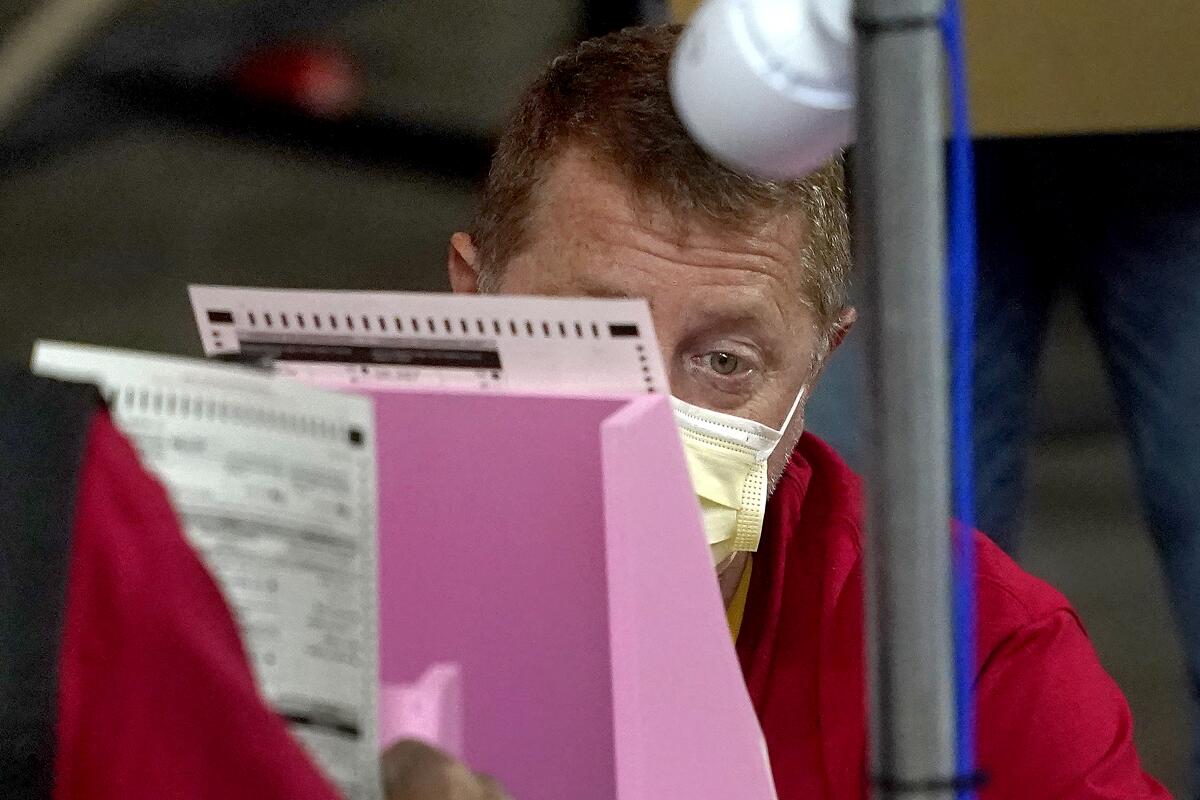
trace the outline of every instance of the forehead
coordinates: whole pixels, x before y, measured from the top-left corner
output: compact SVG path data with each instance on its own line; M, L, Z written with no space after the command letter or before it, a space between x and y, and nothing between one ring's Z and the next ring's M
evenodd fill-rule
M637 192L615 166L581 148L569 148L552 162L537 189L526 233L526 249L513 262L534 261L545 289L611 289L606 293L645 296L664 286L739 285L773 296L780 305L806 305L801 254L805 234L803 222L795 215L782 213L749 222L741 219L723 223L689 210L669 207L668 202L648 192Z

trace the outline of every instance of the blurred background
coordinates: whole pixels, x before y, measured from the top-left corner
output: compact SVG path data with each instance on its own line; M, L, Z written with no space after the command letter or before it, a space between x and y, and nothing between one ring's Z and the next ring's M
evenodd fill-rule
M184 289L189 282L305 288L443 290L446 237L467 224L494 137L521 89L550 57L579 39L634 23L685 14L694 3L626 0L133 0L90 6L101 23L74 54L0 124L0 358L25 361L34 338L45 337L193 355L200 352ZM1187 684L1158 565L1139 509L1131 468L1100 359L1069 286L1050 312L1033 413L1034 440L1022 561L1063 590L1078 607L1103 659L1133 704L1140 748L1150 770L1184 797L1188 766ZM1061 161L1106 176L1095 190L1124 192L1110 169L1148 150L1200 153L1200 60L1191 38L1200 23L1200 3L1159 0L1152 12L1132 0L967 0L977 124L990 146L1037 149L1041 178ZM852 335L810 414L810 426L837 442L853 462L862 458L861 421L849 416L860 352ZM1200 179L1197 158L1184 155L1161 174L1136 167L1141 191L1164 206L1192 204ZM0 0L0 40L11 44L50 3ZM1088 250L1093 244L1067 237L1057 251ZM994 202L987 213L1004 216L1006 205Z

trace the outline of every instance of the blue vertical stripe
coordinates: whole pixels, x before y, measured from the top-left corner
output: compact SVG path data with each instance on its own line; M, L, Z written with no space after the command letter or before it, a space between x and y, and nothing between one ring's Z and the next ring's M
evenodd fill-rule
M942 30L946 52L952 123L949 157L948 196L948 240L947 297L951 346L952 508L955 521L952 532L954 564L953 612L956 692L957 774L969 780L975 773L976 722L974 688L976 637L976 602L974 520L972 387L976 275L976 226L974 196L974 171L969 110L965 45L959 0L946 0L942 18ZM974 800L977 790L966 786L957 793L960 800Z

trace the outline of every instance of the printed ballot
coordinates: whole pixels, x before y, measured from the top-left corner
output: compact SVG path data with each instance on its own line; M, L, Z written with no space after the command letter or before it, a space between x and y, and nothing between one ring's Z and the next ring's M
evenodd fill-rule
M441 294L280 290L193 286L189 289L205 355L271 366L280 373L322 386L379 389L408 387L497 392L630 395L669 392L647 307L643 301Z
M373 412L366 398L320 391L262 374L192 360L41 341L34 349L33 368L43 375L98 383L119 427L133 440L147 467L164 483L187 535L217 579L237 618L262 691L349 799L374 797L377 666L377 519Z
M350 797L369 797L376 789L379 735L421 734L499 780L520 799L774 798L763 741L737 663L668 398L666 380L648 310L643 302L192 287L192 299L206 352L251 368L42 342L34 355L38 372L100 383L119 423L136 440L148 465L164 479L192 537L235 606L267 697L290 719L299 736Z

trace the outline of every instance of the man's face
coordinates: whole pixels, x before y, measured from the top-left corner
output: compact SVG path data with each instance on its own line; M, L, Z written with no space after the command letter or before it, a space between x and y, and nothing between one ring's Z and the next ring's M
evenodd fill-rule
M540 189L536 211L530 221L528 246L506 265L499 289L504 294L636 298L648 300L673 394L686 402L780 427L801 386L811 384L820 345L816 317L805 301L800 284L801 232L793 221L776 220L749 234L729 233L705 224L684 226L663 207L633 199L615 171L578 149L562 155ZM474 250L460 233L451 244L451 277L456 291L473 291ZM802 407L770 464L773 479L780 472L804 426Z

